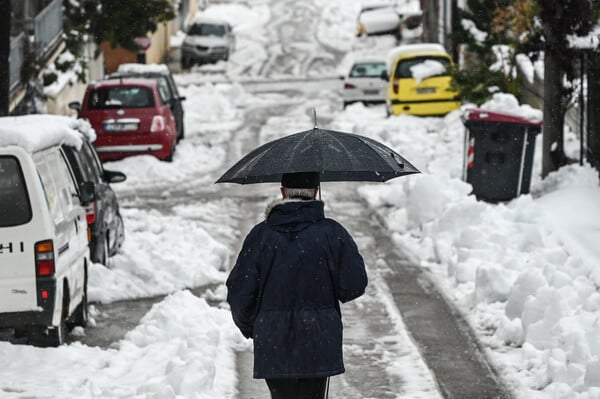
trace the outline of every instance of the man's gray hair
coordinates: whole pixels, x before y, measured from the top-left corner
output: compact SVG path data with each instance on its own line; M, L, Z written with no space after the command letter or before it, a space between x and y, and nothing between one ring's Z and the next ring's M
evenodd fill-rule
M313 198L314 196L314 191L316 187L314 188L288 188L284 187L284 198L289 199L289 198L298 197L304 197Z

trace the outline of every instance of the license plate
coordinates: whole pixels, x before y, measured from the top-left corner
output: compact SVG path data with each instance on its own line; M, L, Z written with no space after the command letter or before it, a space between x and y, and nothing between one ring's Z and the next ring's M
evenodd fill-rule
M138 129L138 124L136 123L111 123L109 124L104 124L104 130L109 132L120 131L133 131Z
M417 88L417 94L432 94L436 92L436 88L426 87L424 88Z
M364 94L367 95L377 95L379 92L379 90L364 90Z

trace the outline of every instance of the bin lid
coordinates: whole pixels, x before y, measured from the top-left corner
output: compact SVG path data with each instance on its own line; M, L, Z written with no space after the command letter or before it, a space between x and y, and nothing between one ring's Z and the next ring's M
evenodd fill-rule
M486 121L491 122L510 123L533 126L542 126L542 121L536 119L532 120L524 118L521 116L508 113L499 112L495 111L491 111L479 108L471 109L466 111L466 120L471 121Z

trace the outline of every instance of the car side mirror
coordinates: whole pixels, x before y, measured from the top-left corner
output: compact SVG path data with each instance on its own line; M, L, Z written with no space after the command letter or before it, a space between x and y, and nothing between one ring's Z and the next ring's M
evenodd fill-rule
M345 80L345 76L341 75L337 77L339 78L337 79L341 80Z
M180 96L178 99L178 101L185 101L186 99L186 97L184 96Z
M68 102L68 108L71 109L76 110L74 111L80 112L81 110L81 103L78 101Z
M389 76L387 72L387 70L386 72L385 70L381 72L380 79L381 79L385 81L389 81Z
M86 205L92 202L96 199L95 188L95 183L87 181L81 183L79 189L79 196L81 204Z
M109 183L117 183L122 182L126 180L126 176L124 173L117 171L104 170L103 177L104 180Z

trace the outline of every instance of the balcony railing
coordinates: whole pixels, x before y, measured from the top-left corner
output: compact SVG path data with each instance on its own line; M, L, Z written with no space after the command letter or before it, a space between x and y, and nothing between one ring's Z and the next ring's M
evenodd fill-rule
M20 80L20 75L22 64L23 66L25 51L25 43L26 37L24 33L22 33L17 36L11 38L10 47L10 58L9 65L10 63L9 74L9 82L11 91L19 84Z
M34 18L34 33L36 49L36 54L39 58L49 51L58 42L61 36L63 28L62 0L55 0Z

